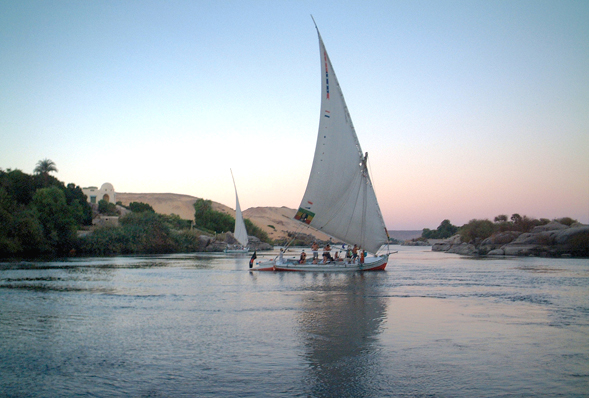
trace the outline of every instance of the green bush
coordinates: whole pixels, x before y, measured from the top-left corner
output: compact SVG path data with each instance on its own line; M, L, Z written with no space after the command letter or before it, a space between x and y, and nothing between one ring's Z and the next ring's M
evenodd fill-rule
M93 234L82 239L79 250L83 253L103 255L112 254L165 253L197 251L201 249L199 235L196 231L184 230L178 231L178 221L183 221L177 216L167 216L147 211L139 213L131 213L120 218L120 227L105 227L97 229Z
M140 202L132 202L126 207L134 213L147 212L155 213L155 211L152 207L152 206L146 203Z
M101 199L98 203L98 212L105 215L110 216L115 216L119 215L119 213L117 209L115 204L105 201L107 200Z
M459 228L451 224L449 220L445 219L447 220L443 220L436 230L431 230L427 228L423 229L422 237L426 239L445 239L450 237L456 234Z
M495 225L490 221L486 219L482 220L473 219L467 224L461 227L459 233L463 242L471 243L477 243L491 236L496 230Z

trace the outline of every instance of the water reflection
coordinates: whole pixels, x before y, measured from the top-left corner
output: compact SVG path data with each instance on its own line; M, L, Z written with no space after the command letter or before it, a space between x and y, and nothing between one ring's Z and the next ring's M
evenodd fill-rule
M298 319L306 360L309 364L308 374L306 381L311 396L336 396L340 397L351 396L356 397L369 396L375 387L374 378L378 373L378 336L381 332L383 323L386 317L386 302L379 293L378 281L373 275L357 274L346 275L336 274L312 275L312 291L306 292Z

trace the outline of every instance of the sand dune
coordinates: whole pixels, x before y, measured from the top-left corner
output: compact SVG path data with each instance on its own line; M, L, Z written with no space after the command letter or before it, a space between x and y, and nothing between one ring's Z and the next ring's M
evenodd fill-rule
M327 236L311 229L294 220L295 209L291 209L286 207L257 207L248 209L243 211L243 215L268 234L271 239L287 239L287 231L294 231L312 235L322 240L328 240ZM175 214L184 219L190 220L194 219L194 209L193 205L198 198L193 196L180 194L168 193L116 193L116 200L121 202L125 206L132 202L139 202L146 203L152 206L157 213L166 214ZM235 210L227 206L213 201L213 209L222 212L235 216Z

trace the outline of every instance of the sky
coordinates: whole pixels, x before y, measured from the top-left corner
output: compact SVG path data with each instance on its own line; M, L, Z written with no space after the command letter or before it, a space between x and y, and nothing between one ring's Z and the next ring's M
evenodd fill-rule
M363 151L369 152L371 176L388 230L435 229L446 218L459 227L473 219L491 219L501 214L553 219L567 216L589 224L589 1L394 1L251 1L231 0L209 1L23 1L0 0L0 168L32 173L38 161L48 158L57 164L57 179L84 187L112 183L117 192L188 194L236 207L230 168L235 176L241 208L276 206L299 208L311 167L320 115L320 65L318 39L311 15L317 23L342 89Z

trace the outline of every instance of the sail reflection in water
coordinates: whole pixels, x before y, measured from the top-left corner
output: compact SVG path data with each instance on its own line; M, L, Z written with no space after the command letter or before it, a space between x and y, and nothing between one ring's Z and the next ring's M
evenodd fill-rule
M354 273L341 275L325 274L314 278L313 290L305 294L300 314L298 318L305 348L305 356L310 365L306 381L313 396L355 397L372 396L378 391L379 362L378 357L378 337L386 317L386 302L375 280L379 275Z

